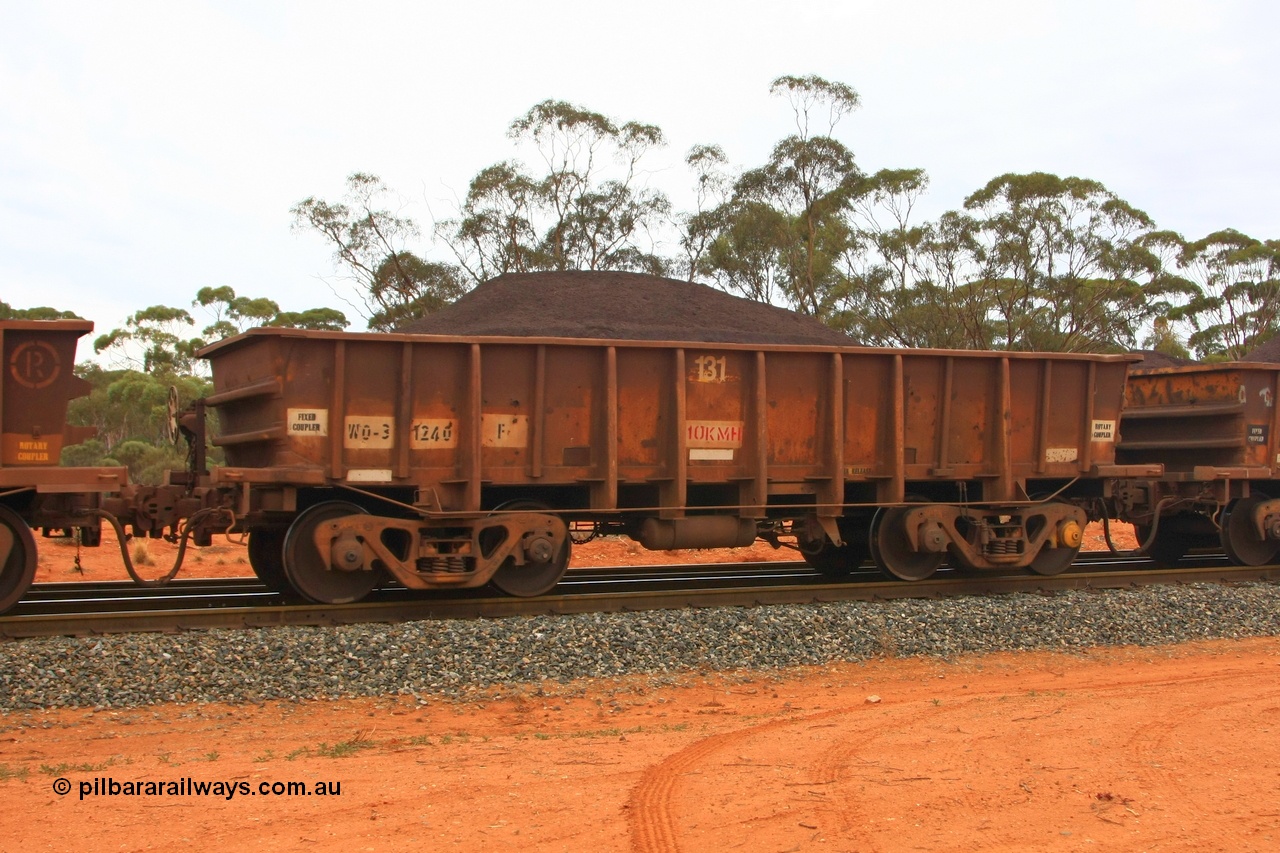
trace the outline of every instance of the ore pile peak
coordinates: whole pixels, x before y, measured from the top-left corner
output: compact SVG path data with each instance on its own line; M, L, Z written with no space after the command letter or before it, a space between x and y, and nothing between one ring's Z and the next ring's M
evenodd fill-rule
M402 326L400 332L447 335L549 337L660 341L682 341L800 345L852 345L857 342L813 318L770 305L737 297L705 285L638 273L607 271L563 271L505 274L481 284L447 308Z
M1143 356L1143 360L1133 365L1134 369L1145 370L1181 367L1198 364L1195 360L1166 354L1153 350L1135 350L1130 353Z
M1246 354L1240 361L1267 363L1280 363L1280 336L1275 336Z

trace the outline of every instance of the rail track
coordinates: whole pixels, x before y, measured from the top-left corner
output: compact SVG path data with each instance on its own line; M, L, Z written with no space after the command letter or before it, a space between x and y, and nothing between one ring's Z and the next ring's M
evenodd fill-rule
M929 580L914 582L888 581L875 570L861 571L838 583L818 574L801 562L644 566L573 571L552 595L526 599L496 595L484 589L425 595L400 588L382 589L365 601L347 605L315 605L274 593L253 578L179 579L162 588L142 588L128 582L38 584L12 613L0 618L0 637L12 639L45 636L288 626L334 626L357 623L686 608L958 596L1116 588L1168 583L1280 580L1280 566L1236 567L1219 557L1198 557L1193 564L1163 570L1140 558L1089 556L1058 576L967 574L944 570Z

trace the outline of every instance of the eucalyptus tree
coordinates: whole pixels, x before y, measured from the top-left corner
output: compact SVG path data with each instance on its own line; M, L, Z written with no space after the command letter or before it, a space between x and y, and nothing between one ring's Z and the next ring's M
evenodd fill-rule
M262 326L337 331L345 329L348 324L344 313L328 307L316 307L297 312L283 312L275 301L265 297L238 296L232 287L224 285L217 287L204 287L198 290L192 305L202 307L211 313L213 321L201 331L205 339L211 341L237 334L249 328Z
M24 309L14 308L4 301L0 301L0 320L48 320L71 319L83 319L71 311L45 306L41 306Z
M778 292L787 307L826 320L837 310L840 258L853 236L843 215L849 202L851 187L860 176L851 151L832 135L840 119L858 107L861 99L851 86L814 76L782 76L772 82L770 93L786 98L791 107L797 131L776 143L766 163L741 175L735 183L733 194L720 215L722 224L719 243L709 255L709 269L722 287L757 299L763 294L762 283L769 283L768 292ZM749 271L751 257L769 266ZM748 247L744 235L763 242Z
M1092 180L1041 173L1000 175L965 200L976 274L972 282L980 302L987 300L993 335L988 346L1020 350L1093 351L1133 347L1153 311L1153 300L1171 286L1156 256L1141 239L1153 229L1152 219Z
M157 482L164 470L183 465L182 454L172 445L168 421L170 399L175 393L180 406L212 392L204 362L195 355L206 343L260 325L339 330L346 327L346 317L334 309L322 307L283 313L274 300L240 296L229 286L200 288L191 304L209 312L213 320L196 335L196 320L187 309L158 305L135 312L119 327L95 339L94 349L107 363L85 362L76 366L77 374L90 383L89 395L70 402L68 418L73 425L94 427L98 437L64 451L63 464L93 465L127 464L137 482Z
M123 325L97 337L93 345L95 354L104 355L114 367L160 377L190 375L199 372L201 363L195 352L205 345L206 340L193 334L195 321L191 314L185 309L161 305L155 305L135 312L126 319Z
M535 171L514 159L487 166L473 177L457 218L438 223L437 233L452 250L466 276L477 283L502 273L548 270L631 270L658 273L666 271L666 261L654 250L654 232L662 226L671 209L664 193L647 185L642 162L650 152L666 143L659 127L634 121L622 122L565 101L544 100L513 121L507 133L519 149L531 150L541 163Z
M1192 329L1187 342L1200 359L1235 360L1280 332L1280 240L1262 241L1227 228L1192 242L1182 241L1174 235L1170 239L1178 244L1178 267L1191 299L1167 312L1170 319L1185 322Z
M427 314L458 297L464 290L458 271L451 265L424 260L406 247L421 234L415 222L384 207L389 190L377 176L358 172L348 176L346 195L337 203L310 196L291 208L295 230L315 232L332 247L335 266L356 293L340 297L363 317L371 330L390 331L400 322Z
M681 254L672 264L672 272L682 276L691 282L714 273L714 267L709 258L716 238L726 225L727 203L732 193L733 181L728 171L728 160L722 148L716 145L701 144L689 149L684 162L694 175L694 202L692 211L683 211L673 216L673 223L679 235Z
M90 360L76 366L77 374L88 381L91 389L89 395L70 401L67 420L74 425L96 427L98 444L106 454L125 441L140 441L153 444L168 443L166 429L170 388L176 389L178 398L183 403L197 399L213 391L209 379L195 375L156 375L133 369L110 369Z
M835 320L838 327L867 345L961 349L989 349L995 336L989 298L974 274L972 222L962 214L951 210L933 222L887 231L876 240L860 239L856 261L862 264L861 270L850 270L848 289Z
M837 285L839 307L829 322L868 345L910 346L962 346L955 336L960 327L950 318L950 292L947 281L935 282L928 260L943 249L941 234L928 224L916 225L911 221L915 206L928 187L928 176L920 169L884 169L871 176L853 176L848 186L849 198L846 214L850 237L841 254L838 267L843 280Z
M708 214L707 219L716 233L706 247L698 270L711 277L721 289L747 299L770 304L794 304L790 282L790 263L794 239L794 222L785 213L766 203L738 198Z

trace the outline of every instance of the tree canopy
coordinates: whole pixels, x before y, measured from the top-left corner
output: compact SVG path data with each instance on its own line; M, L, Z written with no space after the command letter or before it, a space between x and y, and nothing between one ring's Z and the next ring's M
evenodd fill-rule
M925 169L899 163L864 172L842 133L863 101L854 87L814 75L774 78L768 90L790 110L790 127L761 164L736 169L721 146L701 142L683 157L690 179L690 209L676 210L667 195L649 185L650 163L667 142L657 125L621 120L563 100L541 100L507 127L516 155L478 170L453 216L434 222L433 232L457 263L434 262L409 246L422 235L416 224L385 206L389 191L376 176L351 174L345 201L332 204L310 197L294 207L297 227L323 236L334 247L336 264L361 285L370 328L385 329L442 307L471 286L503 273L564 269L642 271L709 282L731 293L812 315L866 344L1026 350L1112 351L1152 345L1172 354L1193 351L1201 358L1237 358L1274 335L1280 325L1280 287L1276 286L1277 244L1225 230L1196 241L1158 230L1152 217L1093 178L1038 172L1000 174L931 222L915 218L930 183Z
M546 100L513 121L507 134L517 145L533 153L540 165L534 170L515 158L483 168L472 180L457 217L440 222L435 231L453 253L471 284L505 273L572 269L665 272L667 261L653 252L651 236L671 210L666 195L642 184L640 163L650 151L666 144L662 132L656 126L633 121L622 122L564 101Z

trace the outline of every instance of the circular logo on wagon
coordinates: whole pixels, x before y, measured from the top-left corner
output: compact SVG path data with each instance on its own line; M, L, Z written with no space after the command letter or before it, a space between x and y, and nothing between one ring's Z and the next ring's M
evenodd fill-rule
M49 386L60 376L60 362L57 352L53 346L46 342L37 340L20 344L13 351L9 360L10 373L19 384L32 389L39 389Z

